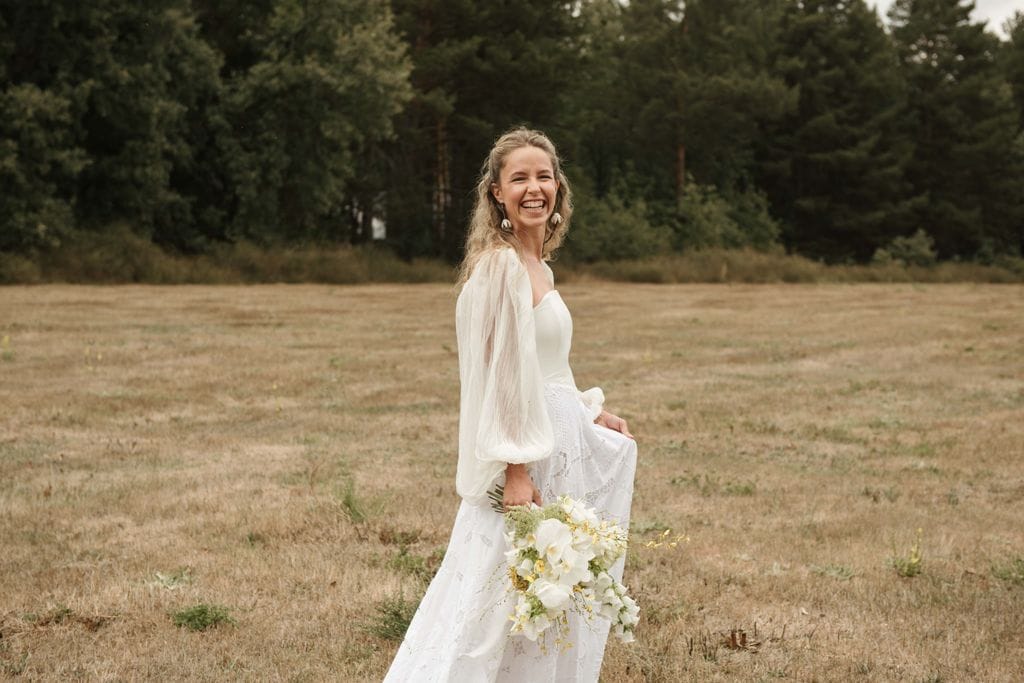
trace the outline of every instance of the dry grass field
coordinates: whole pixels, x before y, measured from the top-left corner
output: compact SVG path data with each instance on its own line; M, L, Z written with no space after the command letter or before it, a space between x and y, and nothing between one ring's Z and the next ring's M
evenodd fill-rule
M458 389L451 288L441 285L283 286L7 287L0 296L0 676L33 680L380 680L398 643L385 637L404 603L417 599L443 551L458 502L453 490ZM641 447L633 511L633 542L625 579L644 610L635 645L610 644L602 681L1020 681L1024 677L1024 288L1018 285L632 285L576 282L560 288L575 317L574 368L581 387L601 385L611 410L627 417ZM203 631L176 625L173 616L200 603L223 608L229 621ZM644 547L667 528L691 537L680 549Z

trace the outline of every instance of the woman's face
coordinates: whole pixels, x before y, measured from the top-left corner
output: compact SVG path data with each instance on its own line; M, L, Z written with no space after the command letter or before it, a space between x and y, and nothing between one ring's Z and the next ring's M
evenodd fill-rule
M542 149L531 146L523 146L509 153L499 174L499 183L493 184L491 190L498 202L504 205L506 215L511 221L515 229L535 229L539 226L544 227L553 212L559 185L554 173L552 161L547 152Z

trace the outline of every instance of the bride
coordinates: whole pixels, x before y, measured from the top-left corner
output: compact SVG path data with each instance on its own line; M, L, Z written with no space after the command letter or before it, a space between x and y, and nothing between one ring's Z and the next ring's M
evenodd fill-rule
M568 649L508 636L513 603L508 591L503 516L492 509L488 494L500 491L505 508L532 503L544 504L565 493L595 508L602 518L628 527L637 451L625 420L603 410L604 395L599 387L579 392L568 362L573 322L545 261L562 242L572 213L571 190L551 141L540 132L519 128L500 136L483 166L459 279L462 288L455 307L461 385L458 459L456 489L462 499L444 560L421 602L384 681L472 683L498 681L521 683L598 681L610 622L570 613ZM624 557L611 570L616 579L621 579Z

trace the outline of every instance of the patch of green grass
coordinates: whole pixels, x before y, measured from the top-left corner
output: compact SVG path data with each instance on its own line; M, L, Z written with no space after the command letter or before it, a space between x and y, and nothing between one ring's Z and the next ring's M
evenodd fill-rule
M813 565L809 568L813 573L843 581L847 581L851 579L855 576L855 572L848 566L837 564L822 565L824 566Z
M1010 561L1006 564L1000 565L993 564L991 569L993 576L999 579L1016 585L1020 585L1024 586L1024 558L1018 557Z
M702 496L707 497L717 494L729 496L752 496L756 491L756 484L752 481L735 482L727 480L723 482L719 478L706 474L702 475L696 474L685 474L670 478L669 482L673 485L690 487L699 492Z
M433 578L440 566L445 554L445 548L437 548L427 555L423 556L409 552L408 546L401 545L398 553L388 562L391 568L414 577L426 584Z
M744 482L727 482L722 489L723 494L733 496L751 496L755 494L756 490L755 482L749 481Z
M387 640L400 641L404 636L419 604L418 600L406 600L404 594L400 596L387 598L377 603L373 620L363 625L364 630L373 635Z
M26 669L28 658L28 652L22 652L20 657L17 661L13 661L5 659L0 659L0 672L6 676L14 677L22 675Z
M41 615L32 613L24 615L25 619L33 623L37 626L46 626L56 624L63 624L74 616L74 611L63 605L57 605L55 608Z
M658 520L634 520L630 526L630 535L641 535L653 532L657 532L662 533L670 529L668 525Z
M171 614L175 626L183 627L193 631L202 631L225 624L235 625L237 623L230 615L226 607L217 605L201 603Z

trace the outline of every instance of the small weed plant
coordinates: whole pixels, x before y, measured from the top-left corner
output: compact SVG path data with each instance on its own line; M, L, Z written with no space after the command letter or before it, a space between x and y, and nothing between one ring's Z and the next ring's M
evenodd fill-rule
M233 625L237 623L231 616L226 608L218 605L201 603L172 614L173 621L176 626L186 628L193 631L201 631L227 624Z
M891 565L900 577L911 578L920 574L922 570L922 553L921 549L922 537L922 530L918 528L916 540L911 546L907 554L900 554L894 551L894 555L890 560Z
M354 483L350 478L340 493L341 503L342 508L347 516L353 524L360 524L366 520L368 515L362 502L358 497L355 491Z

